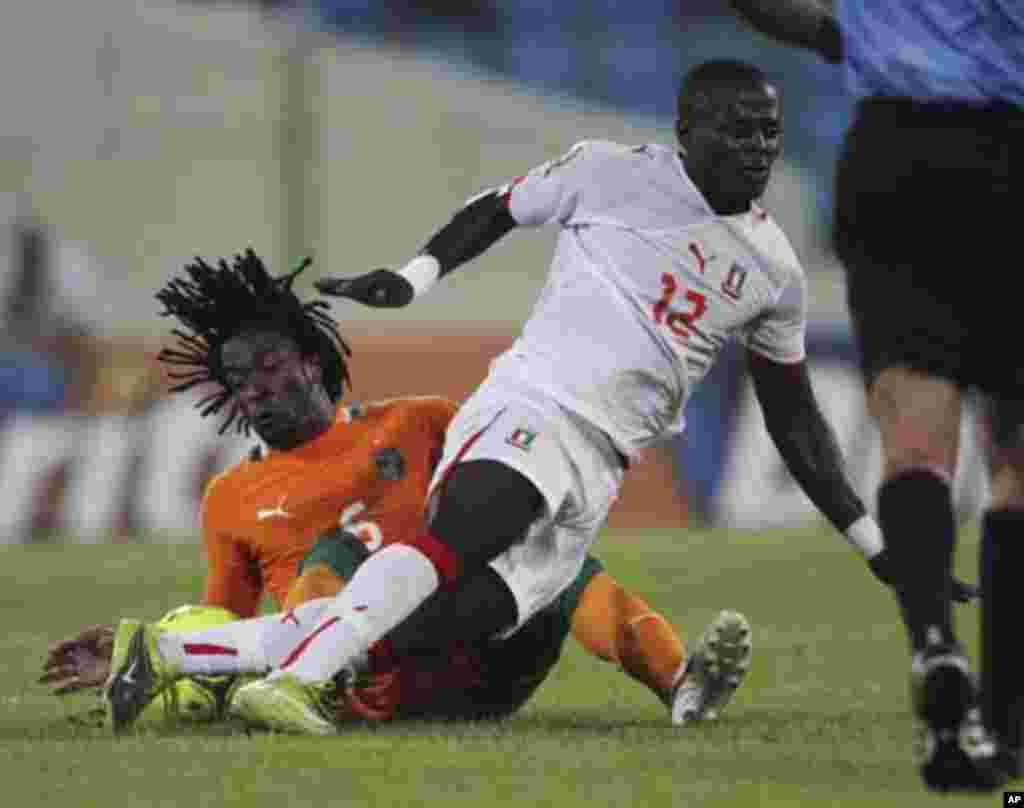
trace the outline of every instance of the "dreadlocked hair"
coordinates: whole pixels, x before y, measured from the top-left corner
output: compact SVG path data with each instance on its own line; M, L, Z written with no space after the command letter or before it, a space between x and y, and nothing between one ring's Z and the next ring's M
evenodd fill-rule
M226 341L247 330L275 331L294 339L304 356L319 355L324 387L331 400L335 402L341 398L350 379L345 359L352 352L338 332L336 321L327 312L329 304L321 299L303 303L292 290L293 281L313 262L307 256L294 271L279 277L271 276L263 262L251 248L241 255L236 254L231 264L221 258L215 268L199 257L185 268L188 276L172 279L155 296L165 307L160 316L176 317L182 325L171 332L179 339L175 347L160 350L158 360L186 370L169 372L169 376L177 382L169 391L179 393L210 381L220 386L219 390L204 397L195 405L204 417L215 414L230 404L226 419L218 431L223 435L234 422L238 433L249 435L250 423L240 411L221 366L220 349Z

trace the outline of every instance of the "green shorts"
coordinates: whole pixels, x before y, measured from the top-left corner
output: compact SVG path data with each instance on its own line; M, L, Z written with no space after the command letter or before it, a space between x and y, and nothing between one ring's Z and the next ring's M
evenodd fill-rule
M342 530L338 529L320 537L299 564L298 569L299 575L309 567L320 564L325 565L347 582L351 579L355 571L369 555L367 548L358 538Z

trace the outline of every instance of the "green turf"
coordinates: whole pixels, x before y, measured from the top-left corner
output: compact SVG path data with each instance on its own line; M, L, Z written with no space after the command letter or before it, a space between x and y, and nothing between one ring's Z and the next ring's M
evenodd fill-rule
M846 546L823 528L758 533L691 531L606 535L598 552L613 575L650 600L692 638L721 606L743 610L754 625L755 656L752 673L720 723L679 732L668 726L665 710L648 692L609 666L585 656L572 643L561 665L522 714L505 723L452 726L412 724L353 730L335 739L310 739L242 734L227 727L142 733L113 740L102 731L74 726L66 716L84 707L81 699L64 704L34 682L46 644L84 625L117 615L153 617L199 596L202 567L194 545L26 546L0 549L4 583L0 599L0 781L6 806L292 806L600 806L888 806L996 804L1000 797L940 798L924 792L910 763L906 648L893 601ZM977 605L958 610L963 639L975 648ZM960 571L973 580L975 544L967 539L959 552Z

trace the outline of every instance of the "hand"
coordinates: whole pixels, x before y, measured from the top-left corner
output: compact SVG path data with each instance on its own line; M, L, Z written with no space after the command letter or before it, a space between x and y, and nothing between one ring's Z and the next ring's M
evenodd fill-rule
M109 677L114 639L114 627L97 625L85 629L74 638L60 642L50 647L46 661L43 667L44 672L38 682L49 685L55 695L64 695L92 688L101 688Z
M365 274L350 278L324 278L315 282L315 287L323 294L351 299L369 306L383 308L400 308L411 302L414 296L414 289L411 283L400 274L387 269L378 269Z
M888 586L894 587L896 583L896 577L888 551L883 548L882 552L867 561L869 567L877 579ZM951 580L951 600L956 603L968 603L980 596L980 591L977 586L963 582L954 576Z

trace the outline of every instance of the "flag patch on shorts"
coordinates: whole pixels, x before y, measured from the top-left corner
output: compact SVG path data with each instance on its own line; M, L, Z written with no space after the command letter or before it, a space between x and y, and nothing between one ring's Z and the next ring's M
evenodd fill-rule
M522 428L517 428L506 438L506 442L511 445L524 451L529 451L538 433Z

